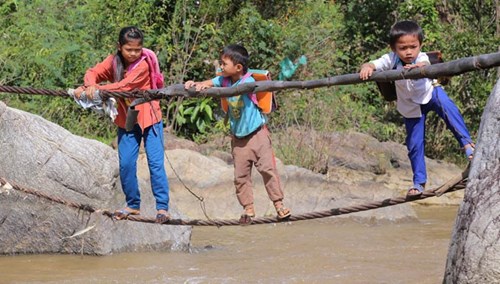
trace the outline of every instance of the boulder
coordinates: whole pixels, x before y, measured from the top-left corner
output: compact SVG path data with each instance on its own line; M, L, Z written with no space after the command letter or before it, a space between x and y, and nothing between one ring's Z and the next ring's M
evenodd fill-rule
M98 209L112 210L123 207L125 203L118 176L118 168L117 153L112 148L97 141L75 136L66 130L35 115L7 107L4 103L0 103L0 177L24 187L49 196L54 196L68 203L86 204ZM0 190L0 254L49 253L80 253L96 255L105 255L116 252L152 250L188 249L192 228L179 226L166 226L128 221L113 221L108 217L98 213L90 213L51 201L4 186ZM140 180L140 184L142 196L141 213L146 216L155 216L155 204L148 181ZM174 217L181 217L173 204L172 211Z
M301 214L367 203L400 196L406 194L406 183L411 182L411 170L401 168L388 170L384 175L341 167L330 168L328 174L322 174L314 173L306 169L291 165L285 165L278 159L278 170L285 193L285 205L291 208L294 214ZM167 163L166 167L172 191L171 200L188 219L204 219L208 217L214 219L231 219L238 218L242 210L236 198L233 180L233 169L232 161L227 161L216 156L206 156L192 150L180 148L166 151ZM395 206L346 215L342 217L354 218L362 222L394 222L417 218L415 212L409 203ZM274 209L267 195L260 175L254 168L252 173L254 189L256 212L258 217L271 216L275 215ZM450 164L431 161L429 170L432 176L432 184L437 187L461 172L458 167ZM460 194L456 197L447 199L448 193L427 204L457 204L461 198ZM139 175L146 180L149 179L149 173L146 169L147 162L144 156L139 159L140 166Z
M0 144L3 150L0 154L0 176L50 195L60 196L66 200L90 205L95 208L112 210L124 206L124 196L119 185L117 155L113 148L96 141L75 136L58 126L33 115L7 107L0 102ZM186 249L189 245L191 230L185 227L165 226L123 221L115 222L97 213L91 214L11 189L1 188L0 193L0 236L4 241L0 246L0 253L83 253L103 255L115 252L160 249ZM292 165L285 165L278 159L278 168L285 193L285 205L291 208L293 215L363 204L403 195L411 182L411 173L404 146L391 142L380 142L368 135L352 132L305 135L311 139L305 147L314 148L318 145L326 145L326 159L320 163L325 166L325 171L320 174ZM192 219L236 219L242 211L234 193L232 157L227 150L231 140L224 136L214 142L218 146L198 145L169 134L166 138L165 164L171 189L171 210L175 218ZM346 215L336 219L352 218L360 222L396 222L418 219L410 203ZM150 180L146 157L142 151L138 161L138 172L143 200L142 215L154 216L154 202L149 184ZM438 161L428 160L429 187L439 186L462 171L457 166ZM260 174L254 168L253 179L257 217L276 215L264 188ZM449 195L418 201L427 204L458 204L462 197L460 191L454 198ZM288 137L301 134L292 129Z
M482 116L475 153L470 169L469 178L463 202L460 206L449 249L443 283L499 283L500 279L500 162L500 79L490 96Z

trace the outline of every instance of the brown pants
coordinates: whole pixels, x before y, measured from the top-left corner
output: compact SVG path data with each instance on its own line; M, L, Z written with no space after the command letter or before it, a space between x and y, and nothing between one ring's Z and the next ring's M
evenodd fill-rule
M271 201L275 202L283 199L284 195L281 187L274 154L272 147L270 133L264 125L262 128L246 137L242 138L237 138L233 136L232 143L232 153L234 161L234 182L236 189L236 194L239 202L243 207L254 203L254 199L251 174L253 165L254 165L263 178L264 184L269 197Z

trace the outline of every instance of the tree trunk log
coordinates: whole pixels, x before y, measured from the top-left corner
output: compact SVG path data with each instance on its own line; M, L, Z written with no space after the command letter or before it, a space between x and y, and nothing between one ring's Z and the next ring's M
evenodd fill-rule
M263 91L276 91L286 89L309 89L339 85L359 84L372 81L385 82L406 79L449 77L472 71L492 68L500 65L500 52L493 53L458 59L456 60L403 71L397 70L393 70L376 72L367 80L361 80L358 73L341 75L317 80L299 81L261 81L250 83L245 83L233 87L225 88L221 87L217 88L212 88L197 92L192 88L186 91L183 84L174 84L162 89L153 90L147 91L147 94L128 96L126 97L135 97L140 99L134 101L133 106L155 99L160 99L174 96L197 97L203 96L216 97L226 97Z
M500 283L500 79L489 98L482 116L477 145L471 167L467 186L463 202L460 207L450 244L443 283Z

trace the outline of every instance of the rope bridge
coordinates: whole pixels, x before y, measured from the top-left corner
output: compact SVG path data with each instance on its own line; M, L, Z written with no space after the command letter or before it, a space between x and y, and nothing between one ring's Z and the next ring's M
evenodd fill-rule
M103 97L136 98L131 107L148 101L176 96L193 97L205 96L216 97L227 97L246 93L266 91L275 91L285 89L309 89L339 85L357 84L372 81L385 82L406 79L449 77L472 71L492 68L500 65L500 52L484 54L402 71L394 70L376 72L367 80L361 80L358 73L331 77L318 80L300 81L260 81L252 83L247 83L227 88L212 88L197 92L193 89L185 90L184 84L175 84L162 89L150 90L136 90L129 92L117 92L101 91L100 93ZM405 197L390 198L347 207L294 215L282 221L296 221L336 216L375 209L420 200L465 188L468 175L468 168L460 175L439 187L435 189L426 190L423 194L416 198L409 199ZM0 188L5 190L14 189L80 210L92 213L100 213L111 218L114 213L107 210L94 208L93 206L69 201L27 188L0 177ZM0 86L0 92L10 93L58 96L68 97L67 91L58 91L25 87ZM225 226L240 225L238 220L192 220L172 219L165 225L212 226ZM277 218L266 217L262 218L254 218L251 224L263 224L280 222ZM148 223L155 223L155 218L147 218L136 216L128 216L127 220Z
M323 218L348 214L376 209L421 200L466 188L469 171L469 165L463 172L437 188L424 191L420 196L412 198L404 197L389 198L379 201L372 201L361 204L344 207L293 215L288 218L283 220L279 220L275 217L267 217L253 218L251 225L299 221ZM7 191L13 189L73 208L91 213L100 213L110 218L114 217L112 211L101 209L97 209L90 205L68 201L60 197L52 196L36 190L25 187L0 177L0 188ZM204 220L198 219L189 220L179 219L173 219L161 225L204 226L232 226L241 225L238 219L231 219L227 220L217 219ZM150 218L133 215L129 215L125 220L137 222L150 223L156 223L156 218Z

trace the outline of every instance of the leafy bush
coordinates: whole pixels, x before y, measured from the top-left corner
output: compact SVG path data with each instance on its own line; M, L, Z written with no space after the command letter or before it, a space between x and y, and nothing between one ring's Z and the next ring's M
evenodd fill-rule
M161 0L149 1L115 0L104 1L96 0L78 1L7 0L0 3L0 23L2 39L0 43L0 84L51 89L66 89L81 85L86 70L116 50L117 33L123 26L136 25L145 31L145 46L156 51L168 85L192 79L199 81L213 77L221 48L230 43L242 43L249 49L251 56L251 68L269 69L276 78L280 71L279 63L286 57L294 61L304 54L308 60L307 65L300 67L290 80L306 80L357 72L360 64L387 52L387 36L392 23L402 19L415 19L423 26L426 36L424 50L439 49L447 60L498 51L498 37L496 33L496 2L492 0L481 1L482 6L470 1L448 0L397 1L393 0L367 1L299 0L281 1L260 0L244 1L218 0L188 1ZM383 102L373 82L355 85L311 90L287 90L278 92L279 110L271 115L270 125L276 135L288 133L289 128L335 131L351 129L368 133L380 140L392 140L403 144L405 135L401 117L395 109L394 103ZM11 106L39 114L79 135L109 141L115 136L115 128L108 119L83 110L66 98L5 94L0 97ZM168 129L172 129L181 135L201 143L225 135L227 127L217 99L198 99L173 99L162 103ZM497 69L467 73L453 78L446 90L462 111L473 136L477 133L482 111L497 76ZM462 154L450 145L457 145L450 133L439 118L431 114L428 119L427 132L428 146L427 153L430 157L463 160ZM320 149L311 152L308 157L293 154L293 145L282 144L290 150L277 151L287 155L287 163L305 164L317 170L311 161L321 153Z

